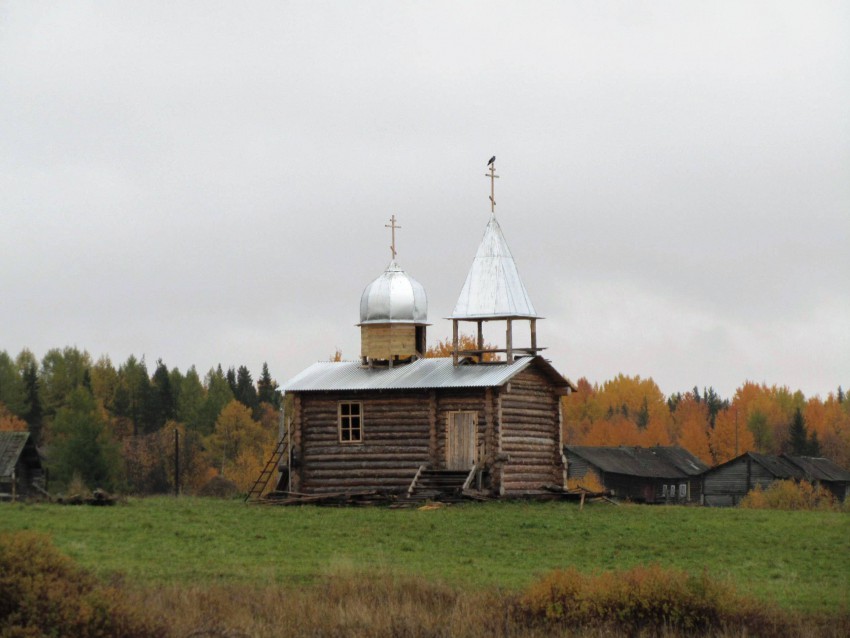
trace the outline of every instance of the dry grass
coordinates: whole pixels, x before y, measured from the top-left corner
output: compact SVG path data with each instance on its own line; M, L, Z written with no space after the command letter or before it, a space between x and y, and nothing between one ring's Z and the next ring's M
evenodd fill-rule
M225 638L288 636L352 636L375 637L500 636L514 635L509 624L507 598L496 592L469 592L419 579L399 579L390 575L362 575L345 570L305 588L293 589L270 585L246 587L234 585L190 587L183 586L138 590L134 593L135 605L167 618L173 636L205 636Z
M393 572L368 570L344 562L304 587L254 583L143 585L115 576L106 584L56 550L45 536L26 532L0 535L0 638L66 636L100 638L211 638L316 637L415 638L450 637L541 638L545 636L578 636L597 638L612 636L714 636L726 638L760 635L764 638L836 638L850 635L850 615L842 612L815 618L771 608L738 597L733 590L704 576L696 579L682 572L651 568L587 576L574 571L556 571L532 584L522 593L494 588L466 588L420 577L400 576Z
M418 578L399 578L389 574L362 574L349 569L342 569L305 588L293 589L270 585L249 587L230 585L206 587L182 586L137 590L130 594L133 607L146 609L153 616L166 620L170 634L176 638L321 637L354 636L369 638L423 638L450 637L541 638L545 636L578 636L592 638L627 636L712 636L727 638L759 635L769 638L835 638L848 635L850 617L838 616L819 618L789 614L774 609L751 612L759 618L747 618L745 622L727 622L717 626L688 629L668 623L637 627L632 623L607 618L600 622L563 622L563 618L537 617L530 613L522 597L495 589L470 591ZM546 584L542 581L528 590L530 595ZM611 582L617 582L616 575L611 575Z

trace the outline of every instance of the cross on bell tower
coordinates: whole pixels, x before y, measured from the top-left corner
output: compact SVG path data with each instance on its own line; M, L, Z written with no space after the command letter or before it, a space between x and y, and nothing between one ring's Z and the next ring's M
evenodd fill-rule
M491 206L491 213L495 214L495 206L496 204L494 195L495 183L495 179L499 178L499 176L495 174L495 156L493 156L488 163L489 169L489 174L485 174L485 177L489 177L491 181L491 192L490 196Z

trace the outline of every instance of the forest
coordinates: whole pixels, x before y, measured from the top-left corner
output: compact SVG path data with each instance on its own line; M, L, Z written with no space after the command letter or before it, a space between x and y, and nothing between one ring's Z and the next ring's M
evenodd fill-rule
M172 492L198 493L217 475L232 481L243 493L248 490L276 446L283 395L265 363L256 381L246 366L214 367L201 376L193 365L184 373L158 359L151 372L144 358L129 357L117 366L105 355L94 361L89 353L72 346L48 351L40 361L26 348L14 357L0 350L0 430L28 430L46 453L51 492L82 486L136 494L152 494ZM722 398L710 387L665 395L651 378L621 375L600 384L578 379L578 392L563 398L563 442L575 445L681 445L710 465L722 463L746 451L825 456L844 467L850 467L850 403L840 386L826 397L806 397L799 391L745 381L730 398ZM448 340L431 347L427 356L445 356ZM175 486L175 453L180 466L179 485ZM330 358L341 359L338 351Z
M786 387L746 381L739 386L731 398L720 397L712 387L675 393L667 398L651 378L620 375L601 384L591 384L585 377L577 380L578 391L563 399L564 442L575 445L680 445L710 465L720 464L748 451L770 454L785 453L806 456L826 456L843 467L850 467L850 404L840 386L824 399L819 396L807 397Z
M138 494L167 493L175 490L175 446L178 450L180 491L196 494L212 477L224 476L245 492L258 475L276 443L282 396L265 363L256 383L246 366L210 369L202 378L193 366L184 373L158 360L151 373L144 358L130 357L116 367L107 355L94 361L89 353L72 346L48 351L40 361L27 349L14 358L0 350L0 430L28 430L45 452L51 491L66 490L72 485Z

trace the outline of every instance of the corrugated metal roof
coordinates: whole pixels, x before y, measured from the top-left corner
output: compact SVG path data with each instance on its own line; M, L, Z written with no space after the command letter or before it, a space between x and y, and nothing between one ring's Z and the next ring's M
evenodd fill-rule
M22 431L0 431L0 477L9 477L13 472L21 454L29 437L29 433Z
M568 452L580 456L604 472L643 477L666 478L683 478L700 474L708 469L707 465L682 448L673 446L644 448L622 446L618 447L600 446L565 446Z
M807 479L812 480L835 482L850 482L850 472L842 468L829 459L822 457L809 457L785 455L783 453L782 457L800 467L805 474Z
M524 357L510 364L483 364L454 366L451 358L427 358L391 368L369 368L358 362L317 362L288 381L283 389L288 392L350 390L386 390L479 387L492 387L502 385L534 362L538 362L541 368L559 386L573 386L556 372L546 361L539 357Z
M658 446L651 449L654 453L663 458L686 474L692 476L701 474L709 469L709 466L703 462L698 458L683 448L676 446Z
M753 452L748 452L747 454L769 472L776 478L785 479L801 479L805 478L802 469L785 459L779 456L769 455L765 455Z
M480 318L537 318L537 315L519 275L518 270L495 216L492 214L451 317L455 319Z

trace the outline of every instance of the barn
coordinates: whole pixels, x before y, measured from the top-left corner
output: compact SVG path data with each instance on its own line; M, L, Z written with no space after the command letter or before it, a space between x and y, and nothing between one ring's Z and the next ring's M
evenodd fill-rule
M758 486L764 489L777 480L807 481L827 487L840 501L846 499L850 485L850 473L828 459L816 457L800 457L782 454L778 456L747 452L713 468L706 472L703 479L704 501L706 505L719 506L736 506L748 492Z
M591 474L598 478L602 485L617 498L646 503L688 503L701 501L701 475L709 467L686 450L676 446L657 446L648 448L625 446L565 446L568 465L568 479L571 484L579 483Z
M279 448L284 486L291 492L314 494L376 490L411 495L477 490L481 495L513 497L544 493L547 488L566 486L566 463L562 453L560 397L576 389L541 354L537 342L537 316L492 208L490 218L451 317L453 338L450 356L426 359L427 300L424 288L401 268L396 260L394 216L391 260L384 272L364 289L360 299L361 356L358 361L317 362L287 382L283 387L292 408L287 421L285 441ZM504 323L505 343L484 345L483 327L486 322ZM476 329L471 349L460 337L460 323L472 323ZM529 326L521 346L517 327Z
M0 431L0 499L13 499L40 494L44 487L45 473L42 464L42 460L29 432L23 431Z

